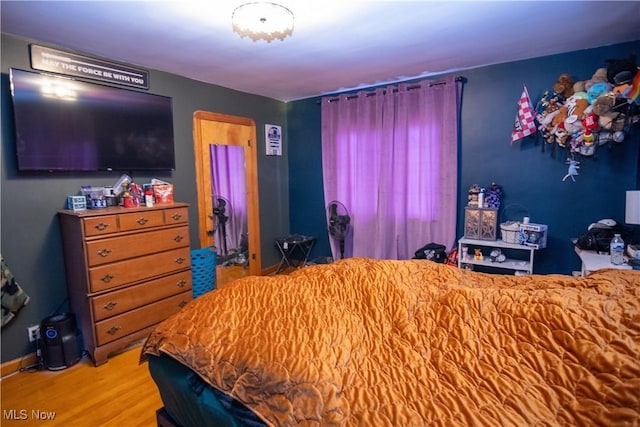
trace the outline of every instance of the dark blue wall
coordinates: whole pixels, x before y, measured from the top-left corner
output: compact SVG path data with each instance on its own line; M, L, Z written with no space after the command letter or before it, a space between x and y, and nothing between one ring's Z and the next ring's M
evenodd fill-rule
M507 207L506 216L519 210L528 212L532 222L549 225L548 247L536 254L535 273L567 273L580 268L570 240L581 234L590 223L602 218L613 218L624 223L625 190L638 189L640 126L622 143L612 148L601 146L593 157L582 158L576 182L562 180L567 171L567 152L559 150L554 153L549 147L530 138L511 144L510 137L516 112L516 105L525 84L534 104L562 73L568 73L576 80L588 80L597 68L606 67L606 58L625 58L631 53L640 54L640 41L479 68L458 73L465 78L461 119L457 236L462 237L463 214L469 186L476 183L486 187L494 181L504 187L503 207ZM326 232L322 181L320 107L318 97L289 103L287 113L289 145L290 227L292 232L314 235L319 237L311 257L330 255L329 242Z

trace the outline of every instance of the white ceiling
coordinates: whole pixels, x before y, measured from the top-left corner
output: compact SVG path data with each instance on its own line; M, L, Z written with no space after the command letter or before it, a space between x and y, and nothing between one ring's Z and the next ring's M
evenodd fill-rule
M43 44L179 75L241 91L287 101L466 69L629 41L640 40L640 1L449 1L272 0L288 7L295 15L295 33L283 41L276 40L270 43L240 37L231 30L231 13L242 0L176 1L1 1L1 32L35 40Z

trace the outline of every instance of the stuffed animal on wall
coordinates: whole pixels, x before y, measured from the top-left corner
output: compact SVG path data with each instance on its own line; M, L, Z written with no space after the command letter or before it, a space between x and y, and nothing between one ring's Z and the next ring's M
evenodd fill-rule
M607 82L607 68L598 68L594 73L590 79L577 81L573 85L574 93L586 92L595 84L601 82Z
M557 81L553 84L552 88L554 92L561 95L565 99L573 95L574 91L573 86L575 82L573 78L569 74L563 73L558 77Z
M636 104L640 104L640 67L634 77L634 78L628 88L623 91L622 95L626 97L630 103L636 102Z
M571 137L571 134L566 130L564 121L556 126L554 132L555 140L558 145L562 147L567 147Z
M624 141L631 128L640 123L640 68L636 63L635 54L623 59L611 59L606 61L607 67L597 68L588 80L575 81L568 73L560 74L550 90L546 90L536 106L535 115L538 130L547 143L556 144L569 152L571 157L567 159L568 170L562 181L570 178L574 182L580 167L574 156L593 156L597 147L608 143L611 147L613 142L620 143Z
M614 92L608 92L599 96L592 105L592 111L599 117L598 120L599 127L605 130L615 132L623 130L625 122L625 115L617 111L617 107L626 103L626 101L618 99Z
M587 109L590 105L586 98L577 97L575 94L568 98L566 104L568 109L567 112L567 119L571 119L573 121L580 121L584 119Z
M551 122L552 126L555 127L559 125L564 122L568 115L568 108L565 104L559 108L558 112L554 116Z
M590 86L586 93L587 95L587 99L590 104L593 104L594 102L599 96L612 91L613 87L612 85L606 82L599 82Z
M605 68L599 68L595 72L590 79L585 82L585 90L587 91L594 85L598 83L606 83L607 81L607 69Z
M592 104L592 110L596 115L600 117L608 114L612 111L614 106L615 106L616 100L615 94L612 92L608 92L602 94L596 98Z
M579 175L578 174L578 171L580 162L577 161L573 159L567 159L567 164L569 165L567 174L566 174L562 180L564 182L567 178L571 178L575 183L575 176Z
M544 92L542 97L538 102L536 106L536 120L538 124L538 130L545 141L550 144L555 142L554 128L553 121L556 115L558 115L562 106L562 97L558 94L548 90Z

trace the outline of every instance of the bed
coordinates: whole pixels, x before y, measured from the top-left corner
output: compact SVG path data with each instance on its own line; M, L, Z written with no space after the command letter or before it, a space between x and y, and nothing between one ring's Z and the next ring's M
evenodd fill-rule
M329 264L305 267L287 276L248 277L197 298L179 312L156 327L142 347L141 362L146 361L164 402L158 425L343 426L584 426L640 426L640 271L602 270L581 278L559 275L510 276L480 273L423 260L394 261L353 258Z

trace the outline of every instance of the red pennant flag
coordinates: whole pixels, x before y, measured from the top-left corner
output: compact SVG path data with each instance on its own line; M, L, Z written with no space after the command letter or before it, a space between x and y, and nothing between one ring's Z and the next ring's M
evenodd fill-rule
M535 117L535 112L530 99L526 86L523 86L523 91L518 103L518 108L514 126L511 137L511 143L530 135L534 134L536 132Z

